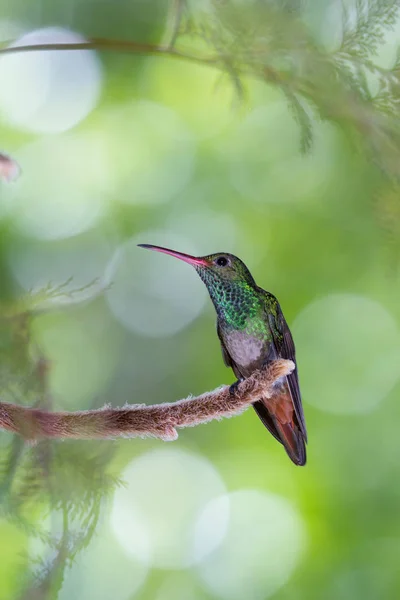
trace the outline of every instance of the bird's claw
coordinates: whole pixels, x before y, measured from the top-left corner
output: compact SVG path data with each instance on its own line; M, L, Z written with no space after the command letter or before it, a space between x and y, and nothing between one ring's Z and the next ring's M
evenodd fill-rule
M236 394L237 389L239 384L244 380L242 379L240 379L235 382L229 387L229 392L231 396L235 396Z

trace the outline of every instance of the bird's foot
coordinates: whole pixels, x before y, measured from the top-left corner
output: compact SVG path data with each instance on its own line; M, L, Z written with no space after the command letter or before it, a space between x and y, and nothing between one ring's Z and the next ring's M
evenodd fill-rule
M235 396L236 394L237 388L240 383L244 380L244 378L240 378L229 387L229 392L231 396Z

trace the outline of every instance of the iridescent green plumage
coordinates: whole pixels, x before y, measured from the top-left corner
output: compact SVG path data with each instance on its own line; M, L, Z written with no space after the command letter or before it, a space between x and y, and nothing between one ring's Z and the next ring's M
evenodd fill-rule
M295 349L292 337L277 300L273 295L258 287L246 266L241 260L232 254L220 253L197 258L157 246L141 245L149 248L172 255L193 265L207 287L217 313L217 330L220 340L225 363L232 368L238 379L246 378L255 370L277 358L289 359L295 362ZM283 444L289 456L295 464L304 465L306 461L305 444L307 437L296 368L290 375L276 383L276 392L272 398L262 398L253 405L259 417L275 438Z
M216 310L218 316L224 319L230 325L238 329L245 329L250 320L254 320L262 315L262 307L259 296L255 291L255 283L251 275L243 263L239 264L242 272L234 273L225 271L225 268L223 272L199 266L195 268L206 285ZM211 256L206 258L206 260L213 260Z

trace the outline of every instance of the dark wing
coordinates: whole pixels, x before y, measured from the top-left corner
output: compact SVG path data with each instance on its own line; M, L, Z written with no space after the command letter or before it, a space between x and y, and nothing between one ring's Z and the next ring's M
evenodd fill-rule
M274 437L278 442L283 443L281 437L278 432L276 428L275 424L263 400L258 400L252 405L261 421L268 430Z
M280 358L292 360L296 366L295 370L287 376L287 379L296 415L299 423L300 429L303 434L305 441L307 441L307 433L301 399L295 354L295 348L292 336L277 299L271 294L260 289L266 296L268 319L276 350Z
M271 416L262 400L259 400L252 405L264 425L277 440L282 443L281 439ZM222 354L224 362L227 367L231 367L235 375L239 380L245 377L240 371L237 366L232 359L227 350L224 344L224 342L217 322L217 331L218 335L221 345Z

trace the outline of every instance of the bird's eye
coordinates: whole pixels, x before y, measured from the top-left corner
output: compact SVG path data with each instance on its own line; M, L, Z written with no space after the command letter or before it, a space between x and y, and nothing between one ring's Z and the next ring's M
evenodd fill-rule
M228 260L226 257L221 256L216 259L215 264L221 267L227 266L229 261Z

